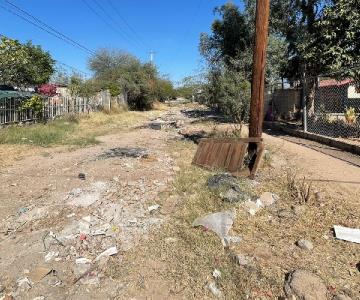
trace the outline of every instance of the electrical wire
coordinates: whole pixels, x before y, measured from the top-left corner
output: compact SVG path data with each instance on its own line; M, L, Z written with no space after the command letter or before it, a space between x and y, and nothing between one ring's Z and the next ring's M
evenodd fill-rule
M9 8L2 5L0 5L1 7L10 13L37 27L38 28L64 41L69 44L78 48L88 53L89 54L94 54L96 53L92 50L76 41L62 33L52 27L31 14L22 9L16 5L7 0L3 0L17 10L18 12L15 11ZM29 20L29 19L22 15L19 14L21 13L31 18L33 21Z

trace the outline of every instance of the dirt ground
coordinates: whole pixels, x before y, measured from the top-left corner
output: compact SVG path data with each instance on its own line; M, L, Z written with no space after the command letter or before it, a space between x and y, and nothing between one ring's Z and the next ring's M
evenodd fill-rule
M7 162L3 159L0 174L0 296L11 295L16 299L210 299L215 297L206 286L213 281L212 272L216 269L221 270L221 278L214 280L224 299L277 299L285 296L283 288L287 273L297 269L306 269L320 276L329 291L329 298L341 294L360 300L360 274L357 265L360 261L360 249L358 244L335 240L332 225L360 228L360 168L355 165L293 142L269 135L264 136L268 155L255 181L241 180L254 196L268 191L278 194L280 199L274 206L251 216L238 204L225 203L207 190L206 181L213 173L190 165L197 146L191 141L184 139L181 133L199 130L210 132L222 131L232 126L215 122L193 113L195 105L173 105L161 114L161 119L172 126L157 131L147 126L154 116L145 112L144 126L135 126L126 131L100 137L101 144L79 149L69 149L63 146L42 149L8 145L0 146L0 153L19 152L20 158ZM231 231L242 238L241 242L225 249L216 235L191 226L193 220L201 215L234 208L237 214ZM312 198L306 204L292 197L289 174L296 174L299 182L305 176L307 185L311 182ZM130 148L141 152L139 157L119 156L112 149ZM310 251L300 250L294 243L303 238L313 241L314 249ZM232 258L234 253L246 255L251 262L246 267L237 265ZM111 248L114 255L99 258L99 254ZM78 177L81 172L85 175L85 180Z

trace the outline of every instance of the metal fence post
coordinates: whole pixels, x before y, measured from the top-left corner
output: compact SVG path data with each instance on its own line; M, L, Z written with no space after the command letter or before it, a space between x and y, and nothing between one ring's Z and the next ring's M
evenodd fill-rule
M303 131L306 132L307 132L307 105L306 88L306 82L305 73L303 73L302 76L302 97L303 115Z

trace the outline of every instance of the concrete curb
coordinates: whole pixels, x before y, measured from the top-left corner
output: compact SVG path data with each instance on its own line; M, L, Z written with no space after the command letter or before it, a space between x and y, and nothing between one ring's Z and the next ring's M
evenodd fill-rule
M340 141L327 137L320 135L307 132L300 131L292 128L290 128L294 126L289 126L285 124L273 122L264 122L264 127L268 129L280 130L290 135L310 140L324 144L333 147L358 155L360 155L360 146L355 145Z

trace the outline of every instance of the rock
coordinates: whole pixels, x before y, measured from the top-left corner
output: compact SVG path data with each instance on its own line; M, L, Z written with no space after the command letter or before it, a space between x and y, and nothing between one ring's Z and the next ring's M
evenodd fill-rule
M279 209L277 213L278 217L281 219L290 219L294 218L295 215L294 212L286 209Z
M217 269L215 269L212 274L212 276L216 279L220 278L221 276L221 272Z
M156 211L160 208L160 205L156 204L155 205L149 206L148 209L149 213L152 213Z
M181 170L180 167L176 166L175 166L172 168L174 172L179 172Z
M211 282L209 283L208 283L207 287L211 292L214 296L218 297L218 298L222 296L222 292L217 288L215 282Z
M244 205L245 210L252 216L254 216L261 208L261 204L260 202L256 202L248 200L248 201L245 202Z
M296 270L290 273L284 287L284 291L289 298L294 296L298 299L311 300L328 300L328 292L326 286L320 277L316 275L311 272L304 270Z
M300 239L302 240L297 241L297 243L296 243L298 247L304 250L308 250L309 251L313 250L314 246L313 246L312 242L309 241L305 239Z
M249 257L241 254L236 254L234 257L237 264L241 266L247 266L250 262L250 261Z
M272 205L279 200L279 196L273 193L269 192L265 192L259 198L264 207L267 207Z
M222 173L224 174L218 174L213 176L208 179L207 184L210 190L211 190L215 191L225 187L234 187L234 188L238 187L237 177L236 179L236 177L226 173Z
M237 244L241 242L242 238L243 237L237 236L228 236L224 238L224 241L227 247L228 247L232 244Z

